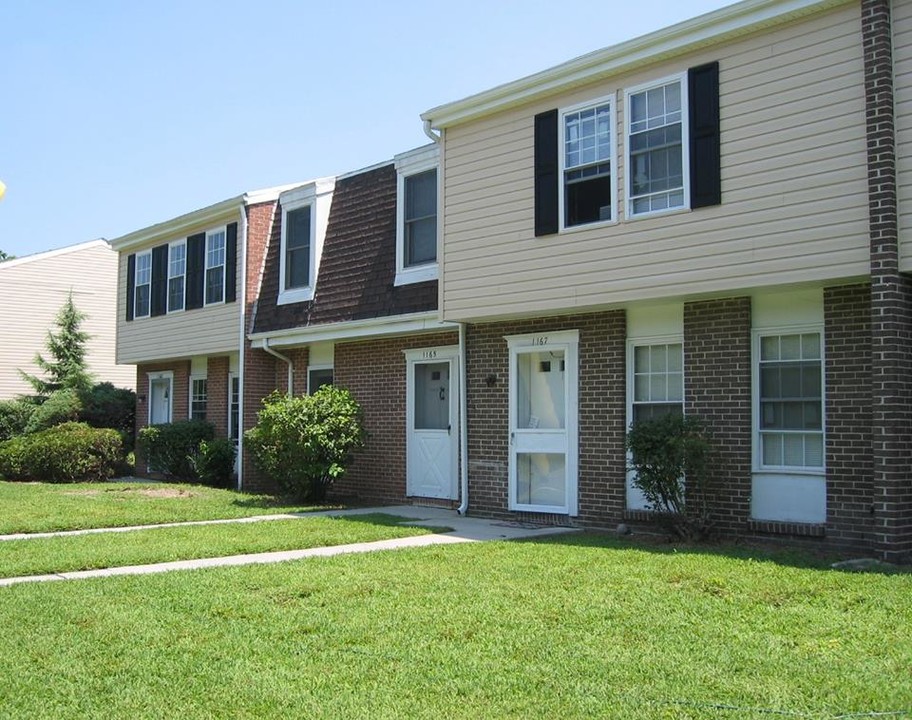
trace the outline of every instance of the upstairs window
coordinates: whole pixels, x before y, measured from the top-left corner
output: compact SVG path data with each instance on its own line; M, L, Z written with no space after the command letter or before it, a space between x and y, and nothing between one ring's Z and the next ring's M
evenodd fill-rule
M150 315L151 293L152 263L152 250L136 254L135 275L134 308L134 317L138 318L143 317L147 317Z
M613 125L611 100L597 104L563 112L562 137L563 226L567 227L614 220L612 151L613 145Z
M824 465L823 392L823 357L820 331L789 334L771 334L759 336L758 378L759 450L761 468L783 468L822 469Z
M409 268L429 263L435 263L437 258L437 172L435 169L405 177L404 253L405 251L404 266Z
M186 255L186 241L181 241L170 244L169 249L168 292L167 308L168 312L173 312L183 310L185 306Z
M224 229L209 231L206 235L206 261L205 284L205 304L209 305L223 302L225 285L226 249L226 235Z
M283 228L284 240L284 259L283 290L306 288L310 285L311 229L311 219L312 209L310 205L286 212Z
M437 252L438 228L438 170L439 148L435 145L429 145L397 156L395 160L397 172L397 273L393 284L400 285L436 279L438 275Z
M685 168L688 162L684 139L687 135L686 124L686 87L683 77L644 89L628 91L627 97L628 135L627 139L628 155L627 163L629 214L633 216L688 206Z

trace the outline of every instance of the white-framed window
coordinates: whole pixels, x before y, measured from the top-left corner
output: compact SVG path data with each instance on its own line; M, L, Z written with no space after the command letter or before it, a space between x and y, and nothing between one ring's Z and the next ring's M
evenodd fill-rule
M207 388L207 378L203 377L191 377L190 382L190 392L189 415L190 419L195 420L206 420L208 395Z
M646 85L625 90L626 104L625 119L626 139L627 213L630 218L653 213L689 207L689 159L686 73Z
M439 147L435 145L426 146L396 156L395 161L397 173L397 271L394 285L400 285L436 279L438 275L438 247Z
M333 384L334 373L333 366L329 365L310 365L308 368L308 394L312 394L321 387Z
M136 253L135 266L134 303L134 318L148 317L150 315L151 297L152 250Z
M628 348L628 369L629 405L628 418L629 424L639 421L647 421L669 414L683 414L684 386L683 357L683 342L677 338L665 340L630 341Z
M616 220L616 164L614 156L616 145L614 97L607 97L596 101L563 109L560 114L559 158L561 190L559 196L560 227L564 229L596 223L612 222Z
M205 283L205 306L224 302L226 262L226 230L224 227L206 232L206 260Z
M186 240L180 240L169 244L168 287L168 295L167 304L168 312L184 311L185 303L186 269Z
M755 331L754 336L754 390L755 468L759 471L803 471L821 473L825 465L824 368L823 330L819 327Z
M235 373L229 373L229 393L228 416L228 435L236 444L239 439L240 397L240 377Z
M323 243L325 238L335 182L335 178L319 179L309 184L281 193L279 200L282 207L282 218L279 263L279 282L278 305L308 301L313 298L318 277Z

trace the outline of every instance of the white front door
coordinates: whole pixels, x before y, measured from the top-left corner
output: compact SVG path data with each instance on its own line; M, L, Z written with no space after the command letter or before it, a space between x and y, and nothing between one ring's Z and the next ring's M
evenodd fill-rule
M506 337L510 353L510 392L509 429L510 433L509 508L515 510L577 515L577 399L578 331L558 332Z
M458 499L457 469L458 449L458 371L458 348L447 347L406 351L407 369L407 496L447 499Z
M150 375L149 382L149 425L170 423L172 418L172 386L173 376L169 374Z

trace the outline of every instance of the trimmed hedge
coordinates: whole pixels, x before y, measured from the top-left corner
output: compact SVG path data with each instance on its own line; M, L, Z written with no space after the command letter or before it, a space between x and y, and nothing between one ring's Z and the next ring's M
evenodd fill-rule
M19 400L0 401L0 442L4 441L16 436L24 434L31 418L38 407L35 403Z
M114 476L122 451L121 437L116 430L92 428L83 423L66 423L34 433L13 438L0 444L0 475L7 480L27 480L60 483L92 481L102 481Z

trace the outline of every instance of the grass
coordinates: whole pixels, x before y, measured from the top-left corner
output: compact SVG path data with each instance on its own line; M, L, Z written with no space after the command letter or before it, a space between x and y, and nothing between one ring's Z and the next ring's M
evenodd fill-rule
M235 518L266 514L321 509L294 504L272 495L249 495L230 490L216 489L203 486L157 483L94 483L72 484L16 483L0 481L0 534L53 531L228 518Z
M0 577L11 577L173 561L182 559L219 557L232 555L330 546L428 534L431 529L399 525L405 518L378 513L342 517L310 517L292 520L274 520L251 523L174 527L132 531L125 533L102 533L67 537L33 538L0 542Z
M855 574L778 564L767 559L703 552L634 547L595 535L572 535L539 542L494 542L320 559L274 565L0 588L1 716L39 718L313 717L320 718L765 718L772 712L811 718L912 709L912 575Z

